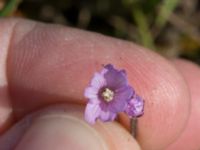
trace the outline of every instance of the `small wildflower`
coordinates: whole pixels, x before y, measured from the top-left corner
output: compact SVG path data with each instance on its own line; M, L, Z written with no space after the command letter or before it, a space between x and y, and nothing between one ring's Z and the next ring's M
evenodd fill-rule
M142 116L144 112L144 101L141 97L136 94L135 94L128 103L126 109L125 108L125 113L127 113L130 118L133 118Z
M131 99L131 98L134 94L134 92L133 88L129 85L128 84L126 73L124 70L118 70L114 68L111 64L107 64L109 65L104 66L103 70L99 73L97 72L92 79L90 85L86 88L85 92L85 96L88 100L88 101L85 112L85 117L86 121L92 124L96 123L97 118L105 122L108 121L113 121L116 117L119 112L124 112L128 103Z

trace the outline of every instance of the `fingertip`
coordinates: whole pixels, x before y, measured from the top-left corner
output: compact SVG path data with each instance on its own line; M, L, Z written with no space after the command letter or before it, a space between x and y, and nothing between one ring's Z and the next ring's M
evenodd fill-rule
M169 61L158 56L153 54L149 54L147 60L143 59L136 59L133 66L129 65L129 78L139 94L145 101L144 115L138 119L137 139L143 149L151 150L164 149L170 144L178 138L185 126L187 122L189 116L190 110L190 97L188 88L183 77ZM130 120L126 117L120 117L120 120L126 127L128 130L130 127ZM183 111L185 113L179 113Z
M200 104L200 99L199 101L200 93L200 88L199 90L200 84L200 78L199 80L200 74L200 70L199 66L191 62L181 59L177 59L173 61L177 68L183 75L189 87L191 98L191 111L187 125L184 129L184 130L176 141L169 146L167 150L175 150L179 149L184 150L196 150L200 148L200 122L198 118L200 117L200 110L199 112Z

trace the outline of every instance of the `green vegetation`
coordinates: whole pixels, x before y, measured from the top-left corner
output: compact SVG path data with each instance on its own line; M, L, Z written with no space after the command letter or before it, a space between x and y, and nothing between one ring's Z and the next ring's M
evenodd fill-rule
M9 0L7 1L0 2L0 8L2 4L0 12L0 17L11 16L18 16L32 19L45 22L57 23L102 33L111 36L128 40L133 41L158 52L168 57L182 57L190 59L200 64L200 14L200 2L197 0L127 0L51 0Z

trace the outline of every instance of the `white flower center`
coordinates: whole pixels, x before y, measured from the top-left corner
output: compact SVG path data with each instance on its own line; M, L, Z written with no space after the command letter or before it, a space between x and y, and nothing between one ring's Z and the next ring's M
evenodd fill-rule
M108 102L112 101L114 96L114 92L108 88L105 88L103 92L102 91L102 95L101 95L106 102Z

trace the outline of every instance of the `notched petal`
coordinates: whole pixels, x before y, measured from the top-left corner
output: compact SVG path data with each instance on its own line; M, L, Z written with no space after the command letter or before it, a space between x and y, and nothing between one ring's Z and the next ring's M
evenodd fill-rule
M115 89L122 88L120 87L127 86L128 83L126 75L125 76L124 71L120 71L113 69L109 70L104 74L106 75L104 75L108 86L111 87L113 87Z
M108 64L103 67L109 70L115 69L114 68L112 64Z

